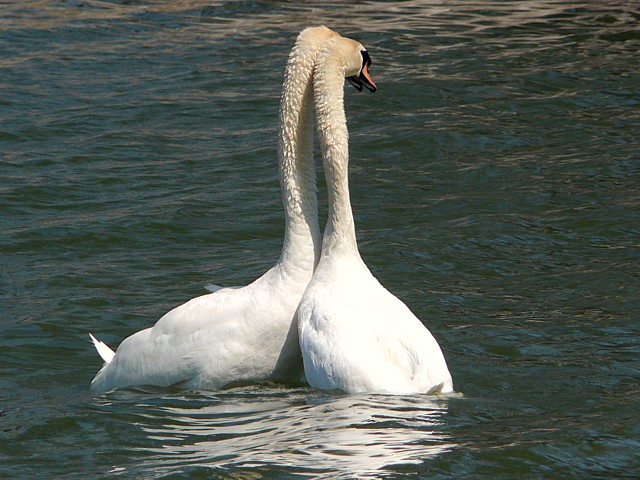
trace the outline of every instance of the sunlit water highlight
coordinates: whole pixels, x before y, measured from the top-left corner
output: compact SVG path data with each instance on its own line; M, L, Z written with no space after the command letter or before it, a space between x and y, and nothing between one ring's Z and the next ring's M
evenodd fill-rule
M447 403L424 398L338 396L334 397L302 391L281 391L261 388L254 391L246 390L201 398L190 396L156 408L150 415L153 419L142 428L149 439L163 446L146 449L154 455L144 462L142 470L162 473L205 466L216 467L222 471L258 469L283 474L297 472L329 477L339 470L360 477L379 475L381 469L395 465L416 464L452 448L440 429Z

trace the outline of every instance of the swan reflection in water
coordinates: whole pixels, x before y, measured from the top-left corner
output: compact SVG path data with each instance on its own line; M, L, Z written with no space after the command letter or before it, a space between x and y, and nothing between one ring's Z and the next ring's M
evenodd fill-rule
M261 467L284 468L290 473L322 475L372 475L393 465L416 464L449 450L454 446L442 430L443 419L447 411L447 398L422 395L402 396L374 395L335 395L303 389L251 389L246 387L192 398L166 397L162 405L144 406L145 418L139 424L149 440L160 445L143 448L150 456L145 459L145 471L167 474L185 467L212 467L223 470Z

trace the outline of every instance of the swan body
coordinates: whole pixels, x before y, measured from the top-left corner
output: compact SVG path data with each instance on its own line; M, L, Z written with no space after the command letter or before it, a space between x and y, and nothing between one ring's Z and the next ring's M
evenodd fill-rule
M312 150L313 142L313 103L312 76L317 53L326 40L338 34L324 27L313 27L300 32L287 63L280 107L278 156L285 217L285 232L283 248L278 262L262 276L247 286L230 288L210 287L211 293L193 299L167 313L152 327L136 333L125 339L114 353L107 345L91 336L97 351L106 363L92 381L91 390L101 392L133 385L179 386L200 389L216 389L232 383L270 380L285 381L298 380L302 369L295 312L319 258L320 237L317 215L317 200Z
M323 238L321 258L298 308L298 329L306 379L313 387L350 393L371 392L402 394L407 393L433 393L453 391L452 380L440 347L430 332L405 304L383 287L367 268L358 251L348 188L348 134L344 110L343 87L345 77L357 78L373 92L375 87L368 74L369 57L362 45L352 40L341 37L327 41L317 60L314 81L315 105L329 200L328 219Z

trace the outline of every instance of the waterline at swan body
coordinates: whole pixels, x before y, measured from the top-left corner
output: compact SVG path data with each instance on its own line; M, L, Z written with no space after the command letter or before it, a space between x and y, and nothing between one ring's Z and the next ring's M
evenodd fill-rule
M318 56L314 80L314 98L329 200L328 219L323 238L321 257L312 279L303 296L298 311L298 326L306 379L313 387L329 390L341 390L348 393L373 392L398 394L415 393L445 393L453 391L452 379L440 347L429 331L405 304L383 287L371 273L360 256L357 245L348 187L348 134L344 109L344 78L359 87L364 86L375 92L375 87L367 71L371 61L363 46L352 40L340 37L328 40Z
M338 34L324 27L307 28L299 35L288 59L280 106L279 141L279 164L285 219L285 234L281 255L276 265L251 284L237 288L220 288L212 293L195 298L167 313L152 327L134 334L124 340L115 353L92 336L95 345L105 364L92 381L91 390L101 392L133 385L179 386L200 389L216 389L235 382L256 382L268 380L297 381L303 371L297 334L296 309L318 261L320 249L320 235L317 216L316 180L313 159L313 107L312 76L317 53L327 39Z

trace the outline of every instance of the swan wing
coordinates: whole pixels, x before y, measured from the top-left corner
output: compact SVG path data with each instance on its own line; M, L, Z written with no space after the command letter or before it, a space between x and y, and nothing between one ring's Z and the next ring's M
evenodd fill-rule
M350 267L350 274L338 273L331 280L315 285L300 305L300 340L305 362L306 377L312 386L324 389L339 389L351 393L369 391L400 393L427 392L442 383L445 390L449 389L451 381L441 350L431 334L405 304L383 287L364 266L358 271Z
M267 276L245 287L221 289L213 293L197 297L175 308L162 317L153 327L136 333L122 341L112 360L99 371L92 383L92 389L96 391L106 391L116 388L134 385L150 385L167 386L179 383L186 387L201 388L217 388L233 381L270 375L287 342L287 348L291 347L288 333L298 301L296 295L285 295L269 286L273 279Z
M105 391L124 386L149 384L161 386L167 386L186 381L194 375L194 364L187 359L190 353L204 348L223 349L227 340L242 330L249 320L246 312L251 311L252 295L241 295L242 289L221 289L213 293L195 298L175 308L159 319L155 326L136 333L127 338L121 343L111 361L100 370L92 382L92 390Z
M371 288L367 309L369 322L376 327L373 331L378 332L373 343L379 349L383 363L388 368L387 377L384 381L390 387L385 389L391 391L421 392L452 391L451 377L439 345L431 333L404 303L376 281L378 288Z

